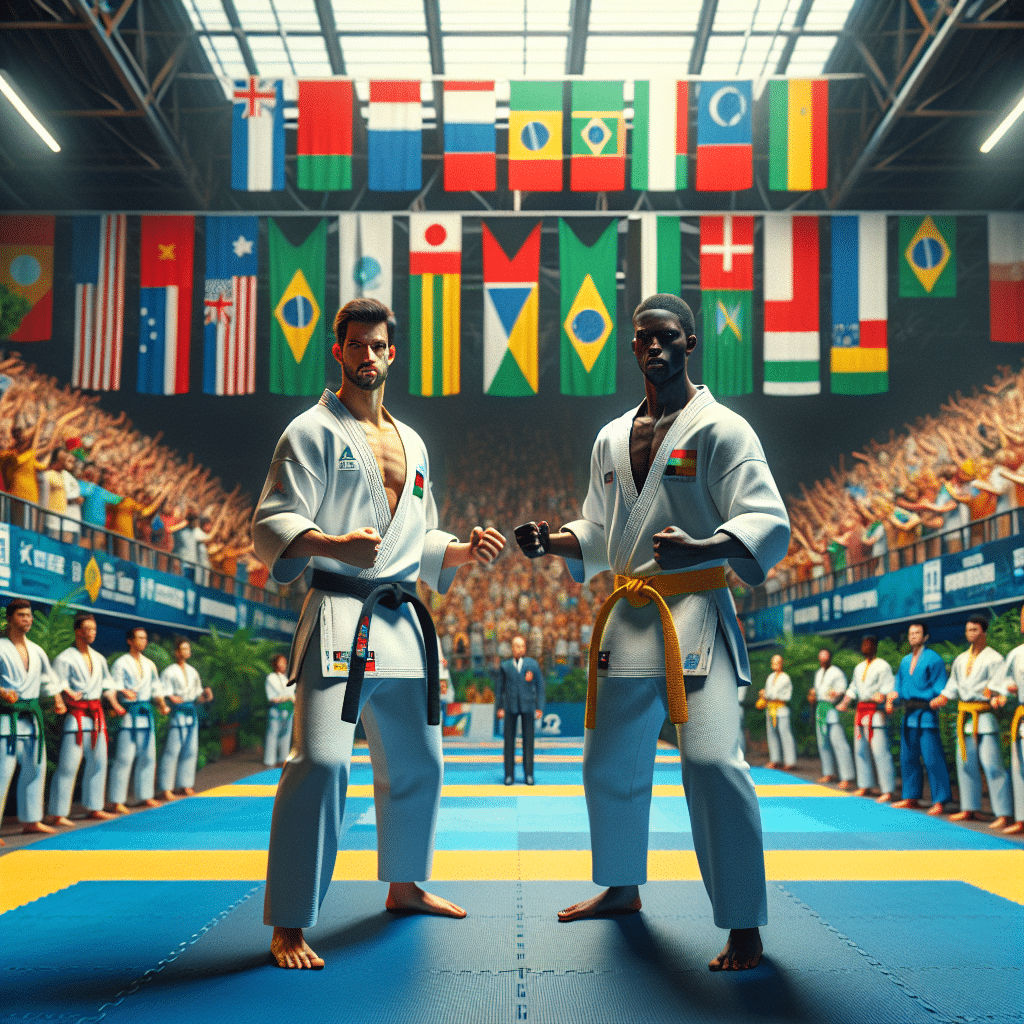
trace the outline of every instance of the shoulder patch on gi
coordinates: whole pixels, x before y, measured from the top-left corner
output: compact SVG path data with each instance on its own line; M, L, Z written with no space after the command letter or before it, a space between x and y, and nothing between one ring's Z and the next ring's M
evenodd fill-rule
M339 471L345 471L358 470L359 466L349 446L347 444L339 459L338 468Z
M422 499L424 493L426 466L421 464L417 468L415 472L413 491L413 495L418 498Z
M605 485L613 484L614 478L614 471L609 471L604 474L604 481Z
M598 670L606 670L609 668L610 656L610 651L599 651L598 658Z
M700 653L689 653L685 655L683 663L684 672L692 672L696 670L700 663Z
M676 448L672 450L664 472L664 478L696 479L696 471L697 449Z

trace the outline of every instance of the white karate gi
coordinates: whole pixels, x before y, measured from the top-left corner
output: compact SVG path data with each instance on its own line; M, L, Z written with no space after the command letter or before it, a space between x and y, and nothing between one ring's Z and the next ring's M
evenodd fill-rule
M1010 735L1011 763L1011 775L1014 811L1014 816L1017 821L1024 821L1024 719L1017 726L1016 735ZM993 689L1001 694L1009 695L1008 684L1012 682L1016 685L1016 698L1019 706L1022 702L1022 689L1024 689L1024 643L1011 651L1006 657L998 677L993 682Z
M20 766L17 800L19 822L26 823L39 822L43 815L43 800L46 766L45 736L37 735L37 726L33 715L21 712L14 721L9 715L0 715L0 809L4 806L16 766ZM26 638L29 660L27 672L18 650L6 636L0 639L0 688L15 690L19 701L33 700L43 696L52 696L60 692L61 684L42 648Z
M269 702L267 726L264 749L264 765L273 766L286 761L290 749L292 735L294 690L288 686L288 678L284 673L272 672L267 675L265 682L266 695Z
M989 711L979 713L977 738L973 734L973 720L969 714L964 724L966 764L961 756L959 741L956 745L956 760L961 810L980 811L982 797L981 774L983 769L987 778L992 811L997 817L1011 814L1012 806L1009 780L1002 759L999 724L994 714ZM984 690L1005 695L1004 659L992 647L985 647L977 656L968 675L969 649L957 656L953 663L948 681L941 693L950 700L969 701L987 701Z
M94 739L92 715L81 713L81 730L74 714L69 710L65 717L59 762L50 784L49 814L66 818L70 811L76 775L84 757L85 763L82 785L82 804L90 811L103 810L108 756L106 730ZM92 648L88 648L91 670L77 647L73 646L58 654L53 663L53 669L62 682L63 691L74 692L79 700L101 700L104 691L111 688L112 680L105 658Z
M451 584L456 569L441 570L446 549L455 537L437 529L437 513L430 487L429 462L423 442L412 429L395 421L406 455L406 482L392 518L382 476L361 426L332 391L325 391L318 405L293 420L279 441L253 522L255 553L280 583L293 580L308 566L374 583L397 582L413 585L418 578L443 595ZM302 928L314 925L333 872L347 789L354 726L341 720L350 656L361 600L309 590L293 642L289 673L296 679L295 747L283 770L274 805L264 917L267 924ZM373 652L361 690L360 709L373 767L378 843L378 878L387 881L419 881L429 878L442 777L441 730L426 723L426 657L438 658L438 650L427 651L413 609L403 603L396 612L378 604L369 632L368 650ZM370 525L383 537L374 567L363 571L331 558L282 559L290 542L311 528L336 536Z
M170 720L166 743L159 767L159 785L161 792L194 786L198 753L199 719L197 710L183 710L169 701ZM166 696L176 695L186 702L193 702L203 695L203 686L197 670L187 662L183 668L175 663L166 668L161 675L160 682Z
M589 488L581 519L565 526L579 541L583 560L566 559L574 579L582 583L606 568L634 578L662 573L653 557L653 535L673 524L698 540L722 531L743 542L754 558L733 560L729 564L746 583L755 586L786 552L789 538L788 517L756 436L743 419L717 403L703 385L674 421L659 448L640 494L635 493L628 443L635 410L603 427L594 445ZM749 665L730 592L725 589L665 598L676 626L686 681L690 721L677 727L683 779L697 858L719 928L762 926L767 916L761 823L755 790L740 748L737 685L750 684ZM583 770L591 833L594 881L601 885L642 884L646 879L650 803L656 742L667 711L663 633L655 603L635 608L623 599L611 611L600 646L607 655L608 668L599 671L595 729L586 731ZM693 451L693 475L665 475L668 459L676 448ZM726 564L723 558L700 568Z
M877 786L883 794L895 792L895 770L890 748L887 727L887 717L880 706L871 716L870 730L855 723L854 746L858 788L869 789ZM891 668L885 660L875 656L870 663L865 659L855 667L848 691L854 702L870 702L873 694L881 694L883 698L895 689L895 679Z
M125 804L134 761L134 792L137 800L144 801L154 798L156 765L155 711L151 706L148 714L141 709L130 709L120 721L114 762L111 766L108 793L111 804ZM148 702L165 695L155 663L143 654L138 662L129 652L117 659L112 668L112 691L117 691L119 701L124 701L124 691L129 690L136 694L135 702Z
M823 776L833 776L837 774L842 781L851 781L855 775L853 759L849 743L838 712L834 706L846 692L847 682L845 675L839 667L833 664L826 669L819 668L815 674L814 687L818 707L826 703L831 705L824 717L824 723L819 722L815 707L816 736Z
M788 704L792 697L792 680L786 672L773 672L768 675L764 688L766 700L781 701L787 702L787 706L776 710L776 722L773 726L770 709L765 708L766 730L769 753L769 761L777 764L781 759L785 767L790 767L796 764L796 752L795 743L791 728L791 713Z

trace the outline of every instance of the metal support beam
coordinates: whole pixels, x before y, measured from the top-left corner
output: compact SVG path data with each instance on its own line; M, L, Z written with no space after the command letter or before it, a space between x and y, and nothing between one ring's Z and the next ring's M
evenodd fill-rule
M91 36L131 100L139 110L143 111L148 124L159 144L195 201L201 206L206 206L207 199L196 184L194 171L181 150L176 139L166 125L158 109L146 101L146 94L129 66L107 35L104 27L96 18L88 0L75 0L80 19L87 25Z
M705 58L708 42L717 11L717 0L703 0L696 33L689 63L688 73L692 75L700 74Z
M258 76L258 68L245 32L242 26L233 0L221 0L227 18L237 41L250 76Z
M333 75L346 75L345 65L338 38L337 28L333 10L329 0L315 0L315 5L332 70Z
M444 58L440 22L439 0L423 0L424 12L431 64L432 74L439 75L444 74Z
M878 151L907 107L912 96L939 59L946 45L951 38L968 4L968 0L958 0L957 4L936 33L934 38L909 75L892 104L876 128L842 183L829 200L829 206L834 209L838 207L874 159Z
M570 31L566 53L565 73L571 75L579 75L583 73L585 62L587 37L589 29L589 20L591 4L589 0L572 0L570 10Z
M797 12L793 28L785 43L776 68L776 74L785 75L800 34L804 28L814 0L803 0Z

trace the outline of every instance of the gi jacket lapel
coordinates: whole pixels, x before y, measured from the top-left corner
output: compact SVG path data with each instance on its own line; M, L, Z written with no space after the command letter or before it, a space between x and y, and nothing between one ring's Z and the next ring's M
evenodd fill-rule
M656 454L643 487L631 509L618 546L612 568L621 567L625 568L632 564L634 549L641 535L652 504L662 484L662 479L668 459L679 440L687 434L697 416L715 400L705 387L698 387L696 395L690 400L670 427ZM629 490L635 492L629 455L629 440L632 418L626 432L620 432L617 439L624 448L625 468L624 473L620 468L620 480L625 492L627 481Z
M413 434L405 425L397 422L388 414L389 421L395 426L403 447L406 467L405 480L394 514L386 531L381 531L382 541L376 562L371 572L373 577L386 570L398 545L402 543L405 523L409 512L416 470L416 466L410 461L410 451L417 460L421 457Z

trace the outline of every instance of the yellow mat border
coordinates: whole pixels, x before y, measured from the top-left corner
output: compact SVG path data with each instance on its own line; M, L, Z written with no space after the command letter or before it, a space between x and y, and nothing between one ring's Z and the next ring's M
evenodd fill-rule
M541 785L527 786L521 782L510 786L499 784L461 784L443 785L442 797L525 796L562 797L583 797L584 790L583 784ZM849 798L851 794L815 784L791 784L761 785L755 786L757 797L834 797ZM203 798L274 797L277 790L277 785L257 785L231 784L212 788L196 795ZM653 796L682 797L686 794L682 785L668 784L655 784L652 788ZM373 795L373 784L349 784L346 795L353 797L369 797Z

